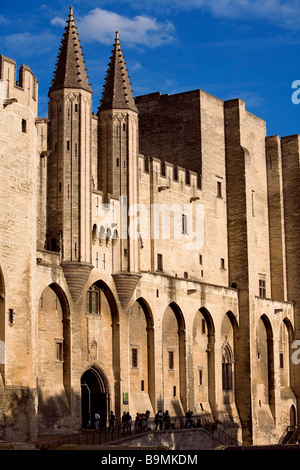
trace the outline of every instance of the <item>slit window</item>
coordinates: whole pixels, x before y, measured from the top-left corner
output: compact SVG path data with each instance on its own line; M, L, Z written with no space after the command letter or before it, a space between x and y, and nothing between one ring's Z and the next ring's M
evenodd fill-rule
M183 214L182 215L182 234L186 234L188 233L187 230L187 215Z
M158 271L162 272L163 270L163 258L162 254L157 254L157 271Z
M284 357L282 353L280 353L280 368L283 369L284 367Z
M222 184L221 182L217 182L217 197L222 198Z
M60 362L64 361L63 360L63 345L62 341L56 341L56 360Z
M174 370L174 353L173 351L169 351L169 368L170 370Z
M138 366L138 350L136 348L132 348L132 367L137 368Z
M200 368L199 373L199 385L203 385L203 372Z
M22 120L22 126L21 124L22 128L22 132L25 133L27 132L27 121L23 119Z

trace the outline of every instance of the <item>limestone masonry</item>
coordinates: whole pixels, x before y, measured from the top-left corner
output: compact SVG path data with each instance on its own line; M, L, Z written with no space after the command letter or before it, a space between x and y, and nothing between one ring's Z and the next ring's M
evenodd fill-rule
M171 416L182 416L188 410L221 422L228 432L245 444L269 444L278 442L288 426L297 426L299 421L300 377L299 353L300 321L299 255L300 251L300 136L266 136L266 123L247 111L242 100L221 101L199 89L171 96L155 93L134 98L118 33L115 38L98 113L92 113L92 92L71 7L49 93L48 118L37 117L38 82L29 67L22 65L18 77L15 60L0 55L0 439L28 441L43 435L69 433L87 427L88 413L100 412L103 427L111 410L119 420L125 410L134 418L137 412L168 410Z

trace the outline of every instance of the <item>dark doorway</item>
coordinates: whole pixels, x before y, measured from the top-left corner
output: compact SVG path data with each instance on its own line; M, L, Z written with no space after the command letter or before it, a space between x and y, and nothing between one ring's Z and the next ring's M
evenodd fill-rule
M290 409L290 425L291 427L295 427L296 425L296 410L293 404Z
M108 413L109 413L109 389L107 380L102 370L96 366L87 370L83 375L81 379L81 400L82 422L82 426L84 429L88 428L89 418L91 416L91 424L92 428L95 428L95 413L100 414L100 427L102 428L106 426Z

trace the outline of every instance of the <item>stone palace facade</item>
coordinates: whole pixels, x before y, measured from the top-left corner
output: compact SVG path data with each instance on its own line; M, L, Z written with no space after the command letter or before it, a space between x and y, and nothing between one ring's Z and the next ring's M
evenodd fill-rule
M299 173L300 136L266 136L266 122L247 111L242 99L223 101L199 90L173 95L151 94L134 98L118 33L115 38L98 113L92 113L92 95L73 12L71 7L50 88L48 118L37 117L38 81L28 66L22 65L18 75L15 60L0 55L0 439L34 440L37 436L77 431L86 426L88 413L99 412L104 426L111 409L119 419L124 411L156 413L158 409L169 410L170 416L183 416L188 409L220 421L241 443L277 443L288 426L296 426L299 421L300 375L296 345L300 337L300 293L299 284L300 220Z

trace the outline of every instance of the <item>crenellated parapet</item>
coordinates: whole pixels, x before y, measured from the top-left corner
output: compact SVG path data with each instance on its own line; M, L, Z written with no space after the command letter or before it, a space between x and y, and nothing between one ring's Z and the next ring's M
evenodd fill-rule
M19 70L18 77L17 76L17 66L15 61L0 54L0 100L3 106L8 106L13 102L17 102L24 106L28 107L37 116L38 104L38 83L37 79L29 67L22 64Z
M192 198L200 197L201 191L201 176L195 172L187 169L159 159L155 157L149 158L139 154L139 173L140 181L147 182L152 185L155 191L161 192L167 189L171 189L188 195Z

